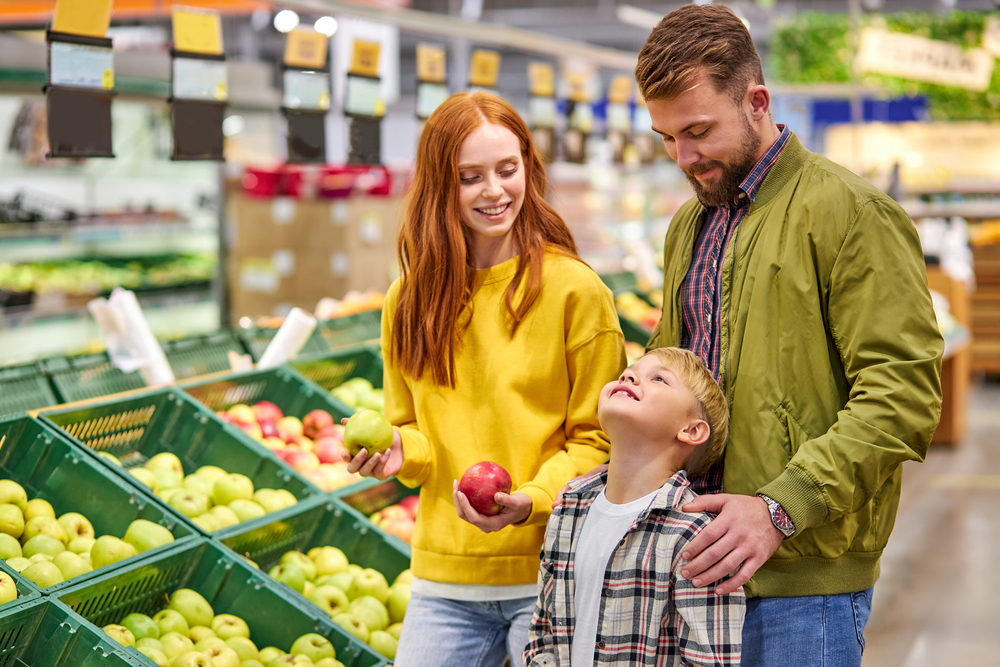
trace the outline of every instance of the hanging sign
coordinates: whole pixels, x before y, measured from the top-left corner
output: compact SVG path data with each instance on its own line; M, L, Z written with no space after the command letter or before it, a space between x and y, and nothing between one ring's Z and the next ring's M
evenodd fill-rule
M53 32L102 38L106 36L110 22L113 0L57 0L52 28Z
M629 103L632 97L634 80L632 76L626 75L617 75L612 80L609 88L608 97L608 101L613 104L626 105Z
M176 51L199 54L214 55L223 55L223 42L220 15L215 12L179 7L174 7L172 11L173 46Z
M500 64L500 53L495 51L478 49L472 53L469 76L469 86L480 88L495 88L498 77Z
M995 57L985 49L979 48L964 50L958 45L908 34L890 32L875 28L866 28L861 31L859 48L855 63L856 69L861 72L869 72L899 77L911 80L984 91L988 88L992 77Z
M555 94L555 82L554 69L552 65L547 63L529 63L529 73L530 91L532 96L543 97L553 97Z
M326 65L329 40L327 36L312 29L304 28L299 28L288 33L284 57L284 62L286 66L315 70L324 69Z
M223 161L224 137L222 129L228 97L228 83L220 16L217 12L177 6L171 12L173 39L171 74L171 96L168 100L171 112L173 147L171 160L202 160Z
M444 48L436 45L420 44L417 47L417 74L419 82L438 83L444 83L446 80L446 61Z
M349 72L352 74L369 77L378 77L379 61L379 57L381 45L379 42L357 39L354 41L352 62Z

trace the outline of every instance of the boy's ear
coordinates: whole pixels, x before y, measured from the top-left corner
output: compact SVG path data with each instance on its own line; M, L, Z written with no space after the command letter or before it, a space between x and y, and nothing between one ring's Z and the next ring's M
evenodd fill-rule
M704 444L709 438L710 434L710 428L706 421L699 419L691 422L684 427L677 435L678 440L693 447Z

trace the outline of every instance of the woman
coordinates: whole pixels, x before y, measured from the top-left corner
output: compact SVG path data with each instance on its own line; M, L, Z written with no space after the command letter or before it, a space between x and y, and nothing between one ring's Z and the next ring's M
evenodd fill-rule
M548 182L525 123L507 102L486 92L451 96L429 118L419 141L415 176L398 242L402 276L388 290L382 321L386 415L395 426L394 443L385 454L359 453L348 468L383 479L393 474L408 486L421 486L420 509L413 541L413 591L395 660L397 667L500 665L509 653L512 665L520 665L537 594L539 552L554 496L567 480L606 460L608 444L595 415L599 390L625 367L624 343L610 292L579 258L568 227L544 199ZM495 495L502 512L492 517L480 515L455 487L464 470L481 460L501 464L513 478L513 493Z

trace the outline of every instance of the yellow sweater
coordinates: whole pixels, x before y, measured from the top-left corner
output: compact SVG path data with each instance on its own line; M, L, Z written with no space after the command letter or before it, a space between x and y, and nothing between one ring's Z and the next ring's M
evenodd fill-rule
M487 585L535 584L540 552L553 498L566 481L606 461L609 444L597 418L598 395L603 385L617 377L626 364L623 338L610 291L587 265L551 250L545 254L542 292L511 340L506 318L505 292L517 268L518 257L477 272L472 300L474 314L456 352L456 389L435 385L428 370L420 380L404 375L393 365L390 351L391 329L400 287L398 280L390 287L383 312L382 335L386 416L400 430L405 461L397 478L410 487L421 485L420 506L412 547L412 569L418 578L440 582ZM512 475L513 491L528 494L534 503L527 521L488 535L457 517L452 498L453 483L470 466L483 460L499 463Z

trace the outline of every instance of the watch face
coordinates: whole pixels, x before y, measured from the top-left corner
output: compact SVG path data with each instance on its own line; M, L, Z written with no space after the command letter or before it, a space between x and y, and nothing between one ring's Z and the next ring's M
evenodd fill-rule
M784 510L780 505L775 505L772 517L781 530L789 531L794 529L794 525Z

